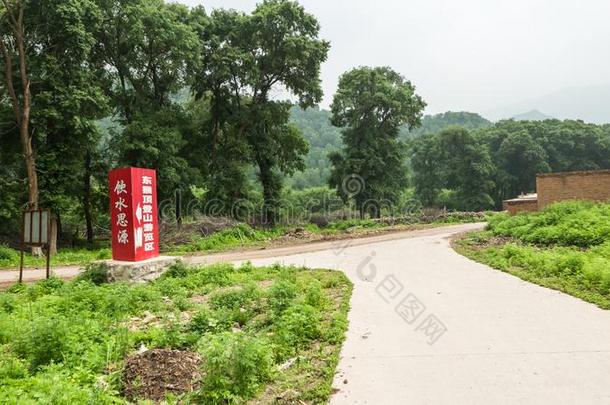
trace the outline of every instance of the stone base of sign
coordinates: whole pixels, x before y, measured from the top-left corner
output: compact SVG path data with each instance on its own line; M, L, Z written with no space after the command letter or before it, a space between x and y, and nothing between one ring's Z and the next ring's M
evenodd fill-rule
M107 265L108 282L122 281L139 282L145 282L153 280L159 277L166 269L180 260L178 257L164 256L157 257L137 262L110 260L103 262Z

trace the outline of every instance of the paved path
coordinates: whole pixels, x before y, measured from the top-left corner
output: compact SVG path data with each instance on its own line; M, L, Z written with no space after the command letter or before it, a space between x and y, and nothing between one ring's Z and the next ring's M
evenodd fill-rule
M457 254L450 248L448 239L453 233L474 227L466 225L436 230L413 238L378 242L350 247L337 241L330 250L280 257L253 260L253 264L268 264L278 261L289 264L340 269L346 272L355 285L347 340L343 348L334 386L340 390L332 397L331 404L369 404L373 405L420 404L610 404L610 312L567 295L531 284L512 276L473 262ZM394 310L407 297L406 305L399 306L402 317Z
M205 255L182 256L182 260L190 264L208 264L220 262L247 260L274 257L280 257L289 255L333 249L336 244L342 242L334 241L315 241L306 243L274 248L247 248L240 251L234 251ZM349 242L349 246L358 246L378 242L437 234L446 228L457 229L461 226L449 226L441 228L430 228L418 230L390 231L374 236L357 236ZM52 275L65 279L75 278L82 271L82 266L72 265L68 266L55 266L51 268ZM46 278L46 271L44 267L25 269L23 278L24 282L32 282ZM0 270L0 287L12 285L18 281L19 270ZM467 226L481 227L481 223Z
M256 264L282 263L344 270L355 285L347 339L344 345L334 385L339 391L332 397L331 404L369 404L373 405L430 404L610 404L610 313L570 296L525 282L517 278L473 262L455 253L449 246L449 237L455 233L480 227L470 224L347 241L327 242L296 247L190 258L195 262L240 261L251 259Z

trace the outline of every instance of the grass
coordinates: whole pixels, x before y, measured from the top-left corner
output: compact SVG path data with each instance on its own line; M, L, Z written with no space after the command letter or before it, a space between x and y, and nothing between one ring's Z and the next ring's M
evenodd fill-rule
M61 248L56 255L51 256L51 266L68 265L84 265L96 260L110 259L112 255L110 248L83 249L85 248ZM0 269L5 268L14 269L19 267L20 257L19 251L8 247L4 245L0 245ZM46 265L46 257L34 257L29 253L24 254L24 267L41 267Z
M537 284L561 291L595 304L604 309L610 309L610 208L610 204L597 204L589 202L566 202L556 204L538 213L522 214L516 216L498 215L490 218L489 226L486 231L469 233L455 243L456 250L468 257Z
M92 266L80 279L70 282L52 279L29 285L18 285L0 295L0 387L0 403L107 404L128 402L121 394L124 383L122 371L125 359L139 348L168 348L198 352L203 357L201 387L196 391L169 399L171 403L237 404L249 401L261 404L274 403L279 395L289 391L292 403L326 403L331 393L331 384L347 325L347 315L352 286L343 273L334 271L275 266L257 268L247 263L237 268L226 264L193 268L176 264L161 278L149 284L102 284L101 268ZM148 316L149 322L140 321Z

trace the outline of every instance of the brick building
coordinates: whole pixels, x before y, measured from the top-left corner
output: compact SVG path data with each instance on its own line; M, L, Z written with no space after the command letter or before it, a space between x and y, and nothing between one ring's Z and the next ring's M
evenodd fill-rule
M551 173L541 174L537 176L536 183L537 194L531 194L504 201L504 209L508 211L511 215L525 211L529 212L539 210L555 202L567 200L581 200L610 201L610 170L599 170L595 171L584 171Z

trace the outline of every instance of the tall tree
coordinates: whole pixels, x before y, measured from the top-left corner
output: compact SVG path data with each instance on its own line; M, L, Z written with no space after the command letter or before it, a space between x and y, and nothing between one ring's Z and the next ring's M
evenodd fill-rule
M399 74L388 67L361 67L350 71L342 75L339 81L339 87L331 106L332 116L331 120L332 124L343 129L342 136L344 147L341 152L332 153L329 157L333 166L330 183L345 198L351 197L350 191L345 190L345 179L354 175L358 176L365 182L354 198L362 216L367 209L372 216L380 215L380 205L383 201L396 202L407 181L405 162L406 148L398 139L400 125L406 125L411 129L419 125L426 104L415 92L414 86Z
M87 192L82 175L86 161L85 151L95 146L99 135L93 121L106 115L105 100L90 64L90 53L95 39L92 32L100 24L99 11L96 5L88 0L41 0L24 2L20 0L10 3L6 2L2 22L11 28L0 39L6 81L15 114L27 170L30 207L36 207L39 202L54 210L59 219L63 213L74 214L86 205L83 193ZM15 90L17 84L21 89L20 93ZM39 177L38 172L45 174Z
M3 0L0 8L0 52L3 57L3 66L5 87L8 93L14 114L15 122L19 130L19 135L28 181L28 201L27 206L32 209L38 208L38 179L35 161L35 153L32 142L32 135L30 131L30 119L32 98L31 93L31 81L28 70L28 57L26 49L31 45L27 43L26 30L26 5L24 0Z
M494 187L493 178L495 167L492 162L489 152L483 143L468 130L461 127L449 127L438 134L438 141L442 151L440 157L444 167L445 183L448 188L456 191L456 207L462 210L485 210L493 207L493 199L490 195Z
M159 182L159 195L161 199L172 196L174 189L186 183L191 172L180 150L186 145L180 128L185 118L183 109L177 99L186 84L186 78L190 67L197 62L200 52L200 43L191 22L191 16L187 6L166 3L162 0L97 0L103 13L103 23L97 33L98 41L95 60L120 126L115 128L112 145L116 155L117 163L138 166L153 167L158 170Z
M231 131L233 136L244 140L249 152L243 157L256 165L263 191L266 220L273 224L277 215L279 195L282 183L279 173L290 173L303 167L303 156L308 148L300 134L289 122L289 103L272 99L274 93L281 90L296 96L301 107L310 107L321 100L320 66L327 56L329 44L318 38L320 28L317 20L294 1L282 0L266 0L259 4L251 15L230 11L216 11L211 15L210 29L201 33L204 44L204 67L194 86L198 93L209 92L211 107L210 126L212 151L216 150L222 132Z
M428 135L423 135L413 140L410 144L410 164L412 171L412 182L415 189L415 196L421 203L424 207L431 207L437 204L439 194L444 185L445 174L444 173L444 167L440 164L442 154L442 150L437 134L430 134Z
M502 176L502 181L506 186L503 198L507 198L521 194L535 191L536 187L536 175L550 171L546 152L540 143L537 143L529 133L525 131L521 131L510 134L503 139L497 151L497 163L500 170L499 176Z

